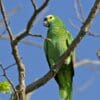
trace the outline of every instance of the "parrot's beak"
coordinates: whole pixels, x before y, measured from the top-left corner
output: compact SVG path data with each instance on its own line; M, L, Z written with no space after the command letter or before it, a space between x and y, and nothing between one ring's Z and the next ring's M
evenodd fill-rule
M44 19L43 25L47 27L49 26L48 20L49 19L45 18Z
M44 26L48 27L48 23L49 22L45 21L43 23Z

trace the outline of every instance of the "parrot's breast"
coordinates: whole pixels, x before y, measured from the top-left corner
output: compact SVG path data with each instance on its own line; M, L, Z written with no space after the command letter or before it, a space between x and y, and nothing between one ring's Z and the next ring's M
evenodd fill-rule
M68 48L66 44L66 39L67 37L65 33L64 35L65 30L60 31L62 30L60 28L60 30L56 28L57 29L50 30L47 36L47 39L48 37L51 41L52 42L48 41L47 46L48 50L47 54L49 59L50 64L53 65L57 62L60 57L67 49ZM67 61L69 59L68 57Z

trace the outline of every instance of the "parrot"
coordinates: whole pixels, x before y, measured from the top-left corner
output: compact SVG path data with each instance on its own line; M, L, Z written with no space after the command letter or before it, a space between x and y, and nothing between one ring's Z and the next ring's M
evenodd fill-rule
M47 35L45 40L44 41L44 47L45 55L50 69L51 68L56 64L56 63L62 55L68 48L71 44L73 40L73 38L71 34L67 29L65 26L65 24L63 22L58 16L50 14L51 15L48 15L44 18L43 23L44 26L47 27L48 31L47 29ZM55 79L58 85L59 89L60 100L72 100L72 89L73 91L72 87L74 72L74 65L75 53L73 50L70 55L67 59L66 58L63 64L62 64L60 69L57 73L55 77Z

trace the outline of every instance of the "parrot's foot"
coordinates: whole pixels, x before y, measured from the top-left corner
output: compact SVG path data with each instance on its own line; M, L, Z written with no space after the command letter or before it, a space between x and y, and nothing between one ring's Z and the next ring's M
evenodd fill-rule
M58 69L54 67L53 66L52 71L53 73L57 73L58 71Z

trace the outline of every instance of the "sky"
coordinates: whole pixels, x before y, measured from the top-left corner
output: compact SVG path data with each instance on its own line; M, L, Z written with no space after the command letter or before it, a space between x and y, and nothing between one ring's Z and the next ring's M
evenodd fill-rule
M46 36L47 29L43 25L43 18L49 14L54 14L60 17L65 24L67 28L72 34L74 38L78 33L80 31L73 27L69 21L70 19L77 27L81 28L82 24L77 17L74 5L75 5L75 0L50 0L48 7L47 7L39 14L31 31L34 34L40 34L44 36ZM75 74L73 84L73 100L96 100L100 98L100 86L99 88L100 81L100 77L99 79L100 73L100 65L84 65L77 68L75 68ZM18 47L19 47L19 51L22 58L23 63L25 64L26 72L26 83L27 85L33 81L37 80L49 71L49 67L45 57L44 50L43 48L33 45L26 44L21 42ZM16 35L23 31L26 27L28 21L32 14L34 10L31 3L31 0L3 0L6 11L8 12L12 9L20 5L21 9L21 10L9 18L10 26L14 34ZM76 60L77 62L85 59L96 60L98 61L98 57L96 55L97 50L100 49L100 44L99 46L100 38L98 37L94 37L87 35L86 35L76 49ZM30 100L55 100L59 100L59 93L58 86L54 79L52 79L46 84L35 91L33 93ZM12 55L10 44L9 40L1 39L0 40L0 63L5 67L9 66L15 62ZM10 78L13 82L13 83L17 85L18 83L18 76L16 66L13 66L13 67L7 70L7 73ZM84 17L86 18L95 0L81 0L82 2L84 13ZM100 13L99 13L94 20L91 27L90 31L95 34L99 34L100 32L100 27L99 29L100 23L99 24L100 18ZM35 37L27 37L26 39L43 46L43 41L45 40ZM9 100L9 94L4 94L0 93L0 100ZM40 6L41 4L44 0L36 0L37 5ZM3 25L0 29L0 35L5 30L4 26ZM0 81L4 80L6 78L0 77ZM2 18L1 13L0 15L0 21ZM2 73L1 69L0 73ZM6 31L5 36L7 33Z

